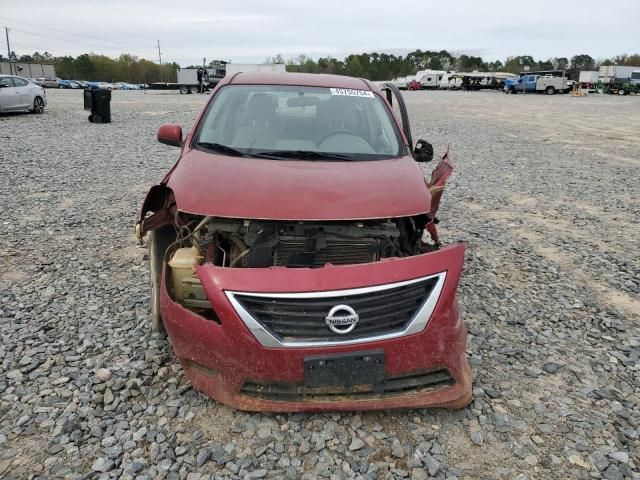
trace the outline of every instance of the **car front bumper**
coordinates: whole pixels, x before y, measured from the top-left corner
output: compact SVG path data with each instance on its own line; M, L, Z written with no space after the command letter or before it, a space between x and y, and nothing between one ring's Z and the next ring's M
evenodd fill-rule
M438 407L461 408L471 401L471 374L466 357L466 329L461 319L455 295L464 257L464 245L458 244L427 254L366 264L343 266L328 265L317 269L275 267L262 269L222 268L209 265L197 267L197 273L219 320L209 320L175 303L168 294L164 275L161 290L161 307L164 323L174 350L194 388L222 403L244 410L257 411L311 411L366 410L411 407ZM276 348L263 346L252 333L232 305L226 292L233 291L264 293L322 292L389 284L436 274L446 271L446 277L435 308L425 328L419 332L390 339L343 345ZM406 389L389 393L355 391L331 387L309 388L304 385L304 359L310 356L341 353L383 351L385 358L385 382L407 385ZM437 378L448 379L415 388L416 379ZM256 395L256 384L261 393Z

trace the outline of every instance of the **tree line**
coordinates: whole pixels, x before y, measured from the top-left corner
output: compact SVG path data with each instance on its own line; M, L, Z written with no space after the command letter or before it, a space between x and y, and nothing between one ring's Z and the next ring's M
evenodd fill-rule
M175 63L168 63L161 66L156 62L125 53L116 58L112 58L94 53L82 54L76 57L68 56L54 56L48 52L40 53L36 51L32 54L19 56L11 51L11 62L53 64L58 77L65 79L96 81L141 83L168 82L176 82L179 65ZM9 60L0 54L0 62Z
M405 56L382 53L366 53L349 55L342 60L330 57L320 58L317 61L304 55L285 60L281 54L266 59L265 63L286 63L288 71L315 73L328 73L362 77L372 80L386 80L414 74L418 71L428 69L467 72L478 71L520 73L526 65L532 70L566 70L572 78L577 79L581 70L596 70L603 65L619 65L640 66L640 54L620 55L606 59L595 59L587 54L575 55L569 59L565 57L556 57L545 60L537 60L528 55L506 57L505 61L485 61L480 57L463 54L456 56L445 50L437 51L414 50Z
M577 79L579 70L595 70L602 65L619 65L640 66L640 54L620 55L606 59L596 59L587 54L576 55L570 58L562 57L555 57L544 60L527 55L507 57L504 61L486 61L479 57L465 54L455 55L445 50L438 51L422 50L418 49L404 56L384 53L365 53L348 55L341 60L329 56L316 59L303 55L287 59L281 54L266 58L265 63L285 63L288 72L327 73L361 77L373 80L388 80L401 76L414 75L418 70L495 71L518 73L527 65L531 70L567 70L573 79ZM175 63L168 63L161 66L155 62L125 53L116 58L90 53L77 56L54 56L48 52L17 56L13 51L11 61L17 62L54 64L58 77L67 79L94 80L114 82L121 81L134 83L175 82L179 65ZM0 54L0 61L8 60Z

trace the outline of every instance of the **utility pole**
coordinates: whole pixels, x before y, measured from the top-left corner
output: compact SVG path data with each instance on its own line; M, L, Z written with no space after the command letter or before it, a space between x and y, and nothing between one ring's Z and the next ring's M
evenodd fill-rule
M206 70L206 57L203 57L202 77L202 79L200 83L200 93L203 94L204 92L204 73Z
M9 30L6 26L5 28L6 38L8 53L8 58L10 71L10 75L14 74L13 73L11 56L11 52L9 40Z
M160 42L161 41L157 40L157 45L159 58L160 74L160 82L162 82L162 60L161 55L162 55L160 47Z

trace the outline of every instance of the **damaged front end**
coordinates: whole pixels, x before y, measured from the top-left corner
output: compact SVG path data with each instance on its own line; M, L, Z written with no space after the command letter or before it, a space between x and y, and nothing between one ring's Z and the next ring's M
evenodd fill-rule
M219 401L246 410L296 411L339 410L442 406L460 408L470 402L470 373L465 356L466 330L460 318L455 295L464 255L464 244L443 247L431 232L435 230L435 210L414 216L373 220L325 221L285 221L225 218L199 215L178 211L169 190L161 203L166 212L147 215L145 220L172 219L154 230L150 250L162 238L163 258L157 296L161 317L158 321L166 328L175 351L194 387ZM382 359L382 374L369 378L367 363L337 383L310 383L305 366L314 358L354 356L356 365L364 359ZM350 318L337 316L330 325L333 308L346 306L357 315L357 324L343 325Z
M366 410L408 407L464 407L471 399L471 375L466 356L466 332L455 297L464 259L464 244L442 246L436 227L440 198L451 169L447 152L435 168L429 181L425 181L418 163L432 160L433 147L421 139L413 149L406 110L400 94L390 86L402 111L401 132L379 126L394 119L377 93L335 89L313 91L327 100L310 96L301 102L304 87L279 87L288 100L273 104L270 91L253 92L242 115L252 117L245 127L229 131L263 143L280 137L277 149L261 152L213 142L198 143L197 125L185 141L175 127L159 129L160 142L184 146L179 162L146 198L135 230L140 240L148 234L151 287L151 318L157 330L166 330L175 353L194 387L218 401L245 410L280 411ZM207 135L223 135L228 122L212 122ZM373 105L380 107L377 114L353 123L349 115L360 116ZM295 136L317 128L321 135L304 140ZM354 147L382 152L335 154ZM394 137L399 148L383 153ZM314 144L317 150L295 150ZM255 87L241 86L236 91L245 92ZM256 117L254 110L270 115ZM235 144L246 144L240 135Z
M422 230L417 226L426 224L429 218L425 215L413 217L377 221L301 222L245 220L195 216L178 212L176 216L176 238L166 253L166 260L171 272L172 291L176 301L186 307L198 311L211 308L195 271L197 265L208 265L225 268L262 268L275 267L298 268L320 268L326 265L353 265L377 262L384 259L408 257L436 249L435 244L422 242Z

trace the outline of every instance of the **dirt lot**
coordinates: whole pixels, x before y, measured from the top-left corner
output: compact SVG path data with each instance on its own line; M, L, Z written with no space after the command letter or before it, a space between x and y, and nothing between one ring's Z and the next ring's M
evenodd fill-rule
M175 159L178 151L154 141L158 125L174 121L188 128L205 97L164 93L114 92L112 125L88 124L79 91L50 91L46 114L0 116L0 478L142 478L328 478L549 479L572 478L640 479L640 97L507 95L491 92L406 92L416 138L431 140L440 152L450 143L455 169L441 206L441 233L446 242L465 240L469 247L459 297L470 333L469 350L474 379L474 402L463 411L405 411L358 414L290 415L250 414L223 407L191 390L166 342L147 325L148 273L144 249L135 244L133 224L147 187L159 180Z

